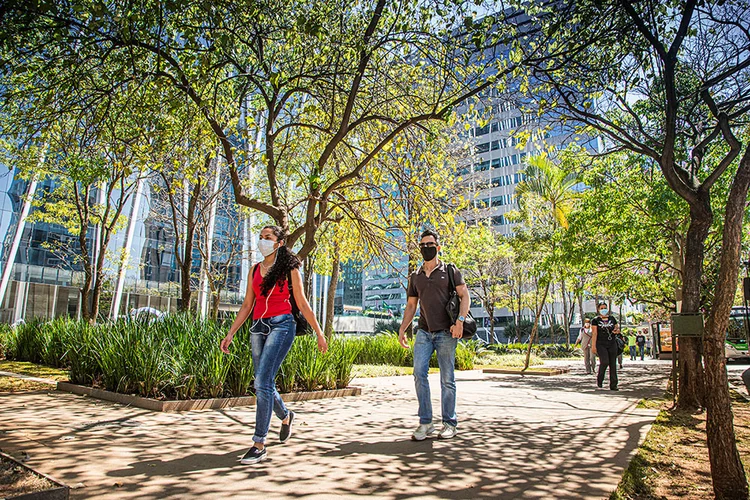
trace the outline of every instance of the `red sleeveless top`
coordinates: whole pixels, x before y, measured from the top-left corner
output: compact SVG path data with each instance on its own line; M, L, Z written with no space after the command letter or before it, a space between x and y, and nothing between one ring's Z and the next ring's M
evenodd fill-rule
M253 272L252 285L256 298L255 305L253 312L253 319L256 320L263 318L268 318L292 313L292 307L290 301L290 291L286 279L281 285L277 284L270 290L267 296L261 294L261 284L263 280L260 269L260 266L256 264Z

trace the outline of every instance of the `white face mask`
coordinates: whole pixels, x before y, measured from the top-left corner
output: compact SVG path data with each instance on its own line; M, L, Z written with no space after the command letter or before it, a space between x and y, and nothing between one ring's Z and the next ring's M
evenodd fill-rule
M276 250L275 246L276 242L271 240L261 239L258 244L258 249L263 256L266 257L272 254Z

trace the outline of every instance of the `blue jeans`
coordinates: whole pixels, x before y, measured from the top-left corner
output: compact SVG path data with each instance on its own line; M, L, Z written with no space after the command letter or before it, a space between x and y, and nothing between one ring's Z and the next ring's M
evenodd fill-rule
M630 346L629 347L629 348L631 360L636 360L637 347L634 345Z
M252 438L253 442L264 443L269 430L273 411L279 419L284 419L289 415L289 411L285 406L276 388L275 379L282 363L292 346L296 331L296 325L291 313L255 321L252 329L251 344L255 376L254 384L256 396L256 422L254 434Z
M457 418L455 410L456 404L456 389L454 371L456 350L458 339L452 338L449 331L441 331L433 333L418 329L416 333L415 343L413 348L414 360L414 378L419 407L418 412L420 424L431 424L433 417L429 383L428 378L429 362L433 352L437 351L437 356L440 373L442 421L453 426L457 426Z

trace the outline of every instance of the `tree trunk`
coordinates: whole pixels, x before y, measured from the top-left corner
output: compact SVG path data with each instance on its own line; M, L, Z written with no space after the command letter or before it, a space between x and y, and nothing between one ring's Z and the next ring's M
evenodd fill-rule
M584 307L583 302L584 304L583 297L583 291L580 291L577 298L578 299L578 303L581 321L581 322L582 327L585 319L584 316Z
M180 268L181 274L180 286L181 294L181 300L178 304L178 310L182 312L188 312L191 310L192 298L191 275L192 257L184 257L188 259Z
M570 304L569 304L564 278L561 282L561 290L563 310L563 328L565 332L565 341L566 347L570 348L570 327L569 316Z
M326 319L324 332L325 332L326 337L330 339L334 333L333 329L335 302L335 294L339 278L340 254L336 244L334 244L334 251L332 267L332 272L328 289L326 309Z
M691 205L690 209L691 221L688 229L685 256L685 263L683 271L682 306L680 312L685 313L696 313L700 311L702 269L704 257L705 241L713 220L708 193L701 196L701 203ZM677 403L677 407L686 411L697 411L704 405L704 384L703 369L701 359L701 342L699 338L691 337L679 338L679 381Z
M724 344L730 315L736 291L742 250L741 243L743 219L750 181L750 146L744 155L728 196L720 261L720 268L711 311L707 322L704 342L706 394L705 399L707 414L707 437L713 487L717 499L748 499L748 486L742 462L736 444L733 422L733 415L727 377Z
M304 292L314 310L315 310L315 306L313 302L313 293L314 255L307 255L303 260L304 273L303 278Z
M490 301L485 301L485 309L488 315L490 324L490 332L489 343L491 344L495 343L494 315L494 307L488 302Z
M90 304L90 294L93 282L93 265L88 254L87 234L87 230L81 230L79 237L79 245L80 243L83 264L84 276L84 281L80 289L81 311L81 317L91 323L93 323L93 318L91 317ZM86 220L86 226L88 223Z
M80 294L81 308L81 318L91 322L89 305L90 299L90 291L89 293L90 281L86 278L83 285L79 290Z
M538 333L538 329L540 317L549 291L550 286L550 282L548 281L545 287L542 299L538 306L536 311L534 324L532 330L529 340L529 344L527 350L525 362L522 372L529 368L530 358L532 348L534 340Z
M218 320L218 315L221 296L220 298L220 289L217 289L212 295L211 299L212 299L210 315L210 318L215 321Z

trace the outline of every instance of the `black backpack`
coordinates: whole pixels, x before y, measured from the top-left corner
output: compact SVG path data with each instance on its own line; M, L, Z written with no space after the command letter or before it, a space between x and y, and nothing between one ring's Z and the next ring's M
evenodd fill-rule
M455 267L453 264L448 264L447 269L450 289L450 294L448 302L446 305L446 310L452 323L455 323L459 315L460 307L460 299L457 294L454 275ZM475 320L469 311L465 318L462 338L469 339L473 337L478 329Z

